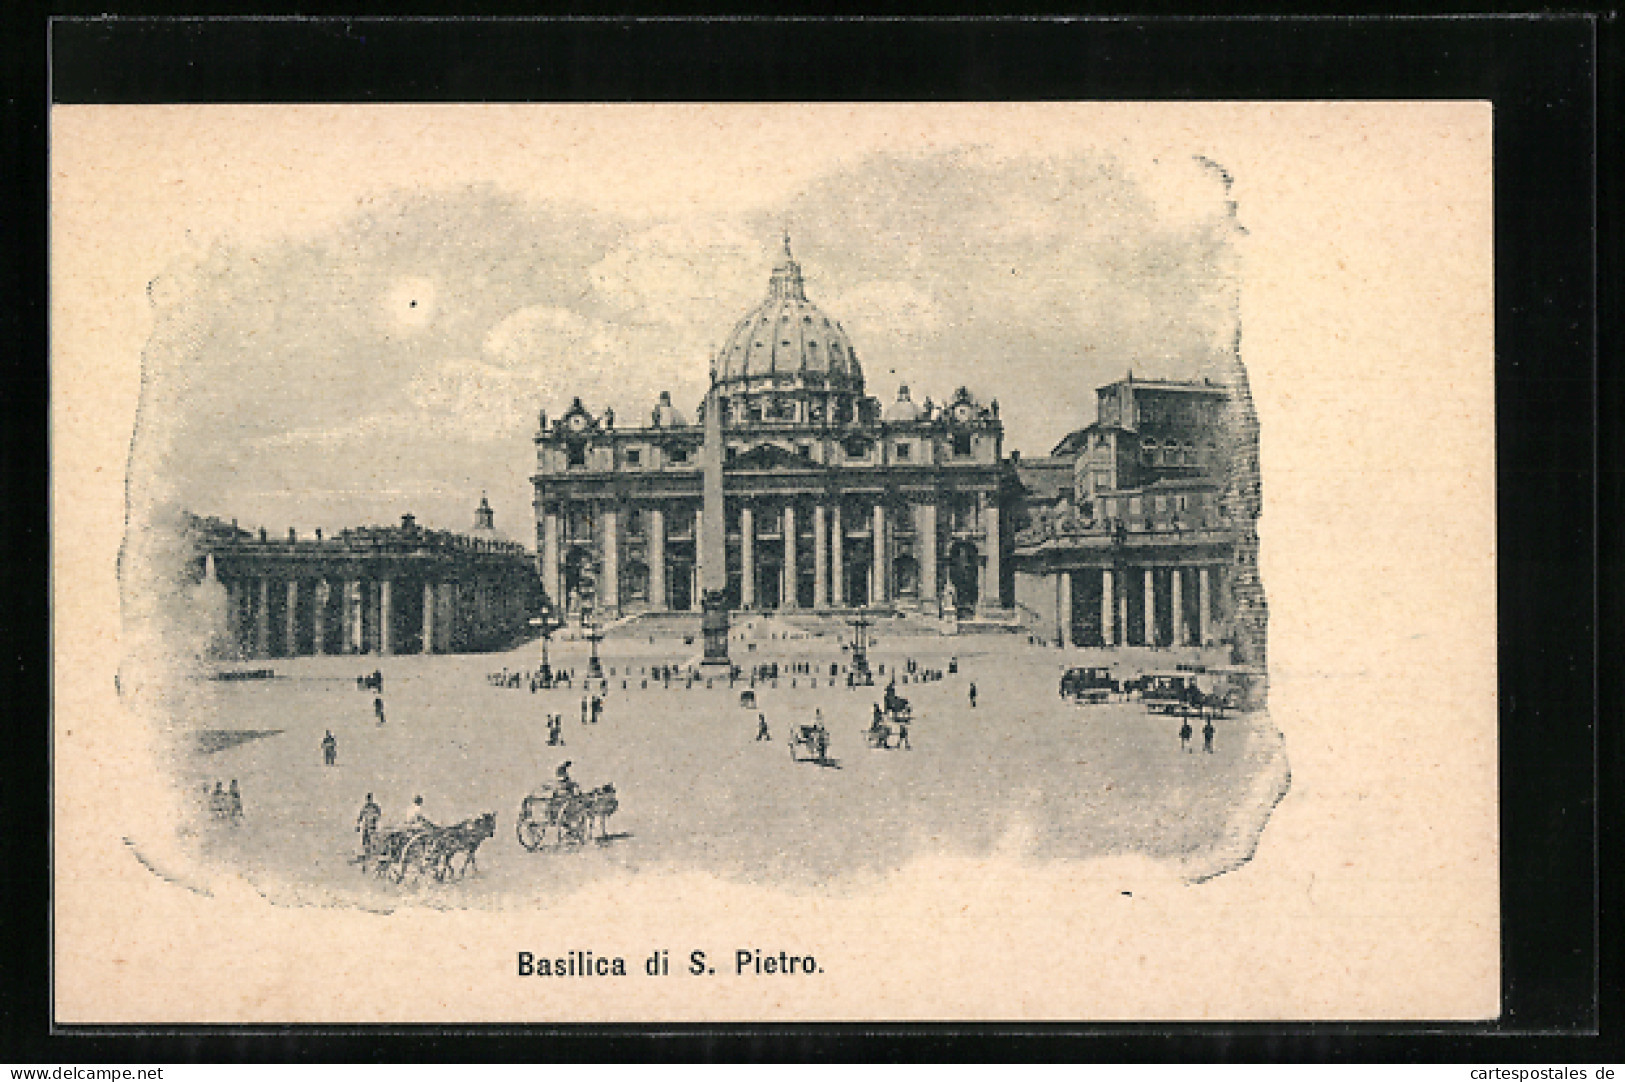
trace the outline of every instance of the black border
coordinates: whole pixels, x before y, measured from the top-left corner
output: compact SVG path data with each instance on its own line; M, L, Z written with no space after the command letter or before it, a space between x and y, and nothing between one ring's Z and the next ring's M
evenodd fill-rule
M1619 545L1598 551L1597 498L1618 504L1621 472L1611 464L1598 488L1598 436L1617 453L1622 400L1613 368L1598 382L1596 320L1619 313L1596 306L1597 259L1615 270L1620 226L1605 198L1601 233L1595 231L1598 138L1617 164L1619 37L1612 17L1370 19L852 20L300 21L47 20L48 9L24 5L7 15L0 163L5 181L5 308L8 419L0 428L6 500L4 666L17 710L6 746L0 921L8 951L0 984L0 1059L43 1062L381 1059L426 1061L601 1060L1380 1060L1620 1061L1617 936L1600 943L1596 843L1618 849L1617 803L1598 809L1598 740L1610 778L1622 776L1617 724L1597 727L1599 692L1619 707L1618 678L1597 669L1598 618L1609 616L1610 657L1618 657L1618 595L1599 596L1598 570L1616 571ZM50 1033L45 763L48 750L47 550L45 459L45 84L48 47L56 101L815 100L1480 98L1495 102L1504 1010L1498 1025L1027 1025L559 1027L542 1035L509 1027L371 1029L182 1027L143 1037L134 1027ZM1618 899L1617 864L1609 864L1605 886Z

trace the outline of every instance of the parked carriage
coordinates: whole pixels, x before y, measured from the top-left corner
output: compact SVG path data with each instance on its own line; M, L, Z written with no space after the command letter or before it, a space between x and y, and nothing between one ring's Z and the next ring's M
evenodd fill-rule
M607 822L620 806L614 785L607 783L599 788L584 792L576 786L546 786L523 798L516 821L516 834L522 846L531 852L583 845L596 834L599 841L607 840Z
M1119 684L1108 667L1079 667L1070 669L1062 676L1059 689L1060 696L1078 703L1102 703L1108 701L1110 695L1119 692Z

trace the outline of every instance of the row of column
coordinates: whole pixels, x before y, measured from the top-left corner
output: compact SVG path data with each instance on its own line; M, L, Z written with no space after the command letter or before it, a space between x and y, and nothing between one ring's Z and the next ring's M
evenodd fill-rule
M1209 565L1170 567L1169 602L1173 645L1186 645L1193 629L1196 645L1213 644L1211 578ZM1102 568L1100 572L1100 627L1104 645L1117 646L1118 626L1123 626L1125 639L1129 625L1129 582L1118 584L1114 568ZM1142 568L1142 630L1144 644L1156 644L1158 606L1154 565ZM1072 643L1073 615L1073 571L1064 570L1059 573L1057 607L1057 639L1064 643ZM1183 574L1194 571L1198 583L1194 628L1187 621Z
M313 581L310 604L307 609L311 630L311 653L365 653L372 644L381 655L396 653L395 581L386 578L376 580L375 590L359 579L339 581L338 634L330 641L328 622L335 584L323 578ZM288 579L280 583L268 575L251 580L230 580L226 584L232 641L241 643L245 637L240 622L244 613L245 591L251 591L254 624L249 649L255 657L271 656L272 590L285 591L281 647L285 657L299 652L301 579ZM500 595L493 584L480 584L467 591L455 582L422 582L421 653L445 652L453 648L460 608L466 603L477 626L486 627L499 609L512 607L515 599ZM374 632L371 644L366 633L369 626Z
M814 607L846 607L846 552L842 505L818 503L813 508ZM894 542L885 504L872 505L870 604L882 604L892 599L895 587L890 577ZM620 517L618 509L606 508L602 513L602 572L598 581L598 600L606 612L620 608ZM982 527L979 594L985 603L998 596L1002 572L999 539L999 508L982 494L979 507ZM646 512L650 603L663 611L667 606L666 521L664 508L654 507ZM938 505L932 501L910 504L916 538L931 539L916 548L922 587L935 591L938 578ZM542 514L542 572L544 589L556 605L564 597L563 548L560 514L551 507ZM748 609L756 606L757 555L754 507L748 503L740 508L740 604ZM796 609L800 604L797 594L798 538L796 505L784 505L782 531L786 580L781 591L781 608ZM703 507L693 511L693 535L697 543L702 531ZM698 585L690 593L694 612L700 608ZM831 535L842 542L831 547Z

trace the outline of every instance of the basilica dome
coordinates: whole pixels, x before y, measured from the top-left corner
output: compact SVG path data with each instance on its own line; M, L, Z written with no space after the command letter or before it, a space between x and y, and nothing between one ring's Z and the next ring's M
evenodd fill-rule
M771 274L768 296L737 323L716 357L716 379L719 385L744 384L739 390L773 386L862 393L864 383L860 365L842 326L806 298L800 265L793 260L787 236L782 259Z

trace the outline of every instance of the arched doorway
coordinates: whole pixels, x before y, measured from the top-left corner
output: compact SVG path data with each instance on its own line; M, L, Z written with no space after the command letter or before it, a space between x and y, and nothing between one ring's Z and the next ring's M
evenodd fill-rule
M961 615L974 610L979 598L980 556L976 543L966 540L959 540L952 545L949 552L949 581L953 585L957 610Z
M621 572L620 596L622 603L635 602L641 603L649 601L649 589L650 575L648 566L640 560L628 561Z
M592 591L594 585L593 562L590 550L585 547L571 547L564 561L562 571L564 597L563 602L567 610L578 610Z
M898 598L917 599L920 593L918 566L914 556L905 554L897 557L893 560L892 577L894 596Z

